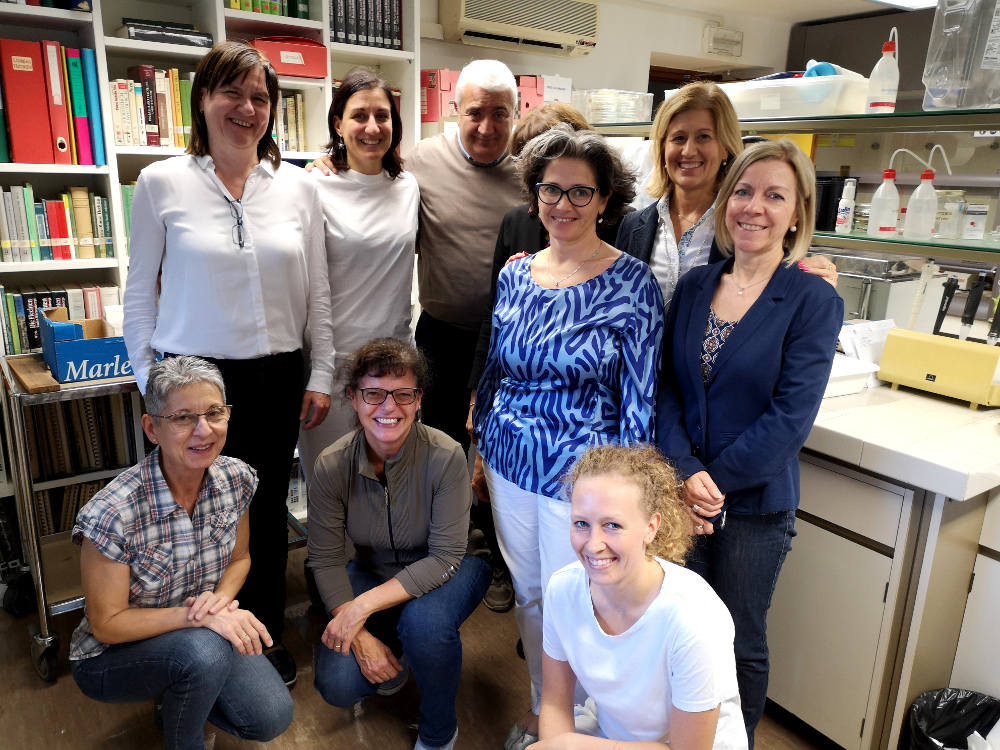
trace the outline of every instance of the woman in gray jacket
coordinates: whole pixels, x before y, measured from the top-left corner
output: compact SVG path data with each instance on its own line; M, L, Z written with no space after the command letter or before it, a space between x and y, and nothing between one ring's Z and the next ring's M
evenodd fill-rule
M310 491L309 558L324 605L332 618L324 632L317 659L315 685L327 703L346 708L374 693L388 695L400 690L411 669L421 690L420 724L415 748L453 748L457 734L456 698L463 654L458 629L480 603L492 579L489 561L467 553L471 496L466 459L460 445L442 432L414 422L428 377L427 361L416 348L397 339L379 338L366 343L337 368L344 394L356 412L361 429L338 440L318 457ZM356 551L348 560L345 540L349 537Z

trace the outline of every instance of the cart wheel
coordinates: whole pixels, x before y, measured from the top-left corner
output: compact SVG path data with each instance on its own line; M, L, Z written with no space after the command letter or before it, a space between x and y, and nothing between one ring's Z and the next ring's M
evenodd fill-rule
M30 575L26 572L20 572L7 581L7 588L4 593L2 606L5 612L16 618L23 617L35 611L37 603L33 582Z
M33 659L33 664L38 674L43 681L50 683L55 682L58 674L58 645L43 650L39 657Z

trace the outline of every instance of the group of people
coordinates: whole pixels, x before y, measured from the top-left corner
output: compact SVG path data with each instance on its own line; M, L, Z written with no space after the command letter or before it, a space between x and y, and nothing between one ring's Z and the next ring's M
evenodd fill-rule
M328 618L314 669L316 689L334 707L397 692L412 674L422 693L416 749L455 747L462 648L459 627L509 570L533 703L511 730L504 748L601 747L602 740L666 743L678 750L751 747L767 687L766 611L794 531L799 453L819 406L844 312L830 261L805 257L814 228L815 176L809 159L789 140L744 147L733 107L714 84L689 84L664 102L652 126L651 206L631 213L637 175L571 106L546 104L523 119L511 138L518 93L512 73L498 61L473 61L456 84L459 130L421 141L401 160L402 123L386 80L363 68L347 75L331 106L329 153L311 173L284 164L270 134L279 94L276 73L258 50L226 41L206 54L195 73L189 153L143 169L133 199L131 266L125 297L125 340L147 408L142 427L156 448L82 508L75 528L88 607L72 643L73 675L85 694L105 702L155 701L169 748L202 748L205 720L240 737L267 741L290 725L296 665L282 643L287 548L284 518L288 468L296 443L309 481L309 564ZM420 318L409 341L413 252L419 255ZM466 450L477 452L471 485Z

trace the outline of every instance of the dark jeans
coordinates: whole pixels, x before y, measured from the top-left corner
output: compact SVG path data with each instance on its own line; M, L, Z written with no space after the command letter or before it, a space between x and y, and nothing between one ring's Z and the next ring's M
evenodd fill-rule
M291 466L299 429L299 416L304 392L302 353L297 350L250 360L221 360L205 358L220 368L226 387L227 400L233 407L224 454L245 461L257 471L258 484L249 512L251 569L238 596L241 608L251 611L265 626L276 644L281 643L284 626L285 580L288 541L286 519L286 504Z
M396 656L405 655L421 692L419 738L430 747L438 747L447 743L454 735L457 728L456 701L462 662L462 647L459 628L478 606L491 582L490 564L482 558L465 555L456 574L444 584L420 597L372 615L366 623L366 629L393 651ZM347 708L375 693L378 687L363 676L352 651L343 656L320 643L315 670L315 687L330 705ZM351 561L346 567L355 597L376 587L383 582Z
M729 512L723 529L717 523L713 534L699 537L686 565L709 582L730 611L735 625L735 652L738 684L750 750L754 743L753 735L764 709L768 685L769 655L766 633L766 617L781 567L795 535L794 510L760 515L740 515Z
M148 701L162 694L165 741L166 750L201 750L205 748L204 725L207 720L226 732L244 739L266 742L285 731L293 719L293 700L277 672L263 655L245 656L238 654L228 641L207 628L178 630L141 641L112 645L98 656L71 662L74 679L83 693L94 700L107 703L134 703Z
M431 386L422 398L421 422L442 431L461 444L467 453L471 440L466 428L470 400L469 381L479 334L478 330L470 331L433 318L424 310L419 317L415 333L415 343L430 360L431 372Z

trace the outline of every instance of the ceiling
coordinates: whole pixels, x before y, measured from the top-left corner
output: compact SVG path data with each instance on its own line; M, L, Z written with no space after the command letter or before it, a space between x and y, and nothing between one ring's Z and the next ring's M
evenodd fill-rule
M870 0L758 0L754 3L749 3L745 0L700 0L696 3L679 0L640 0L640 2L691 12L710 14L730 12L764 17L791 23L890 9L890 7Z

